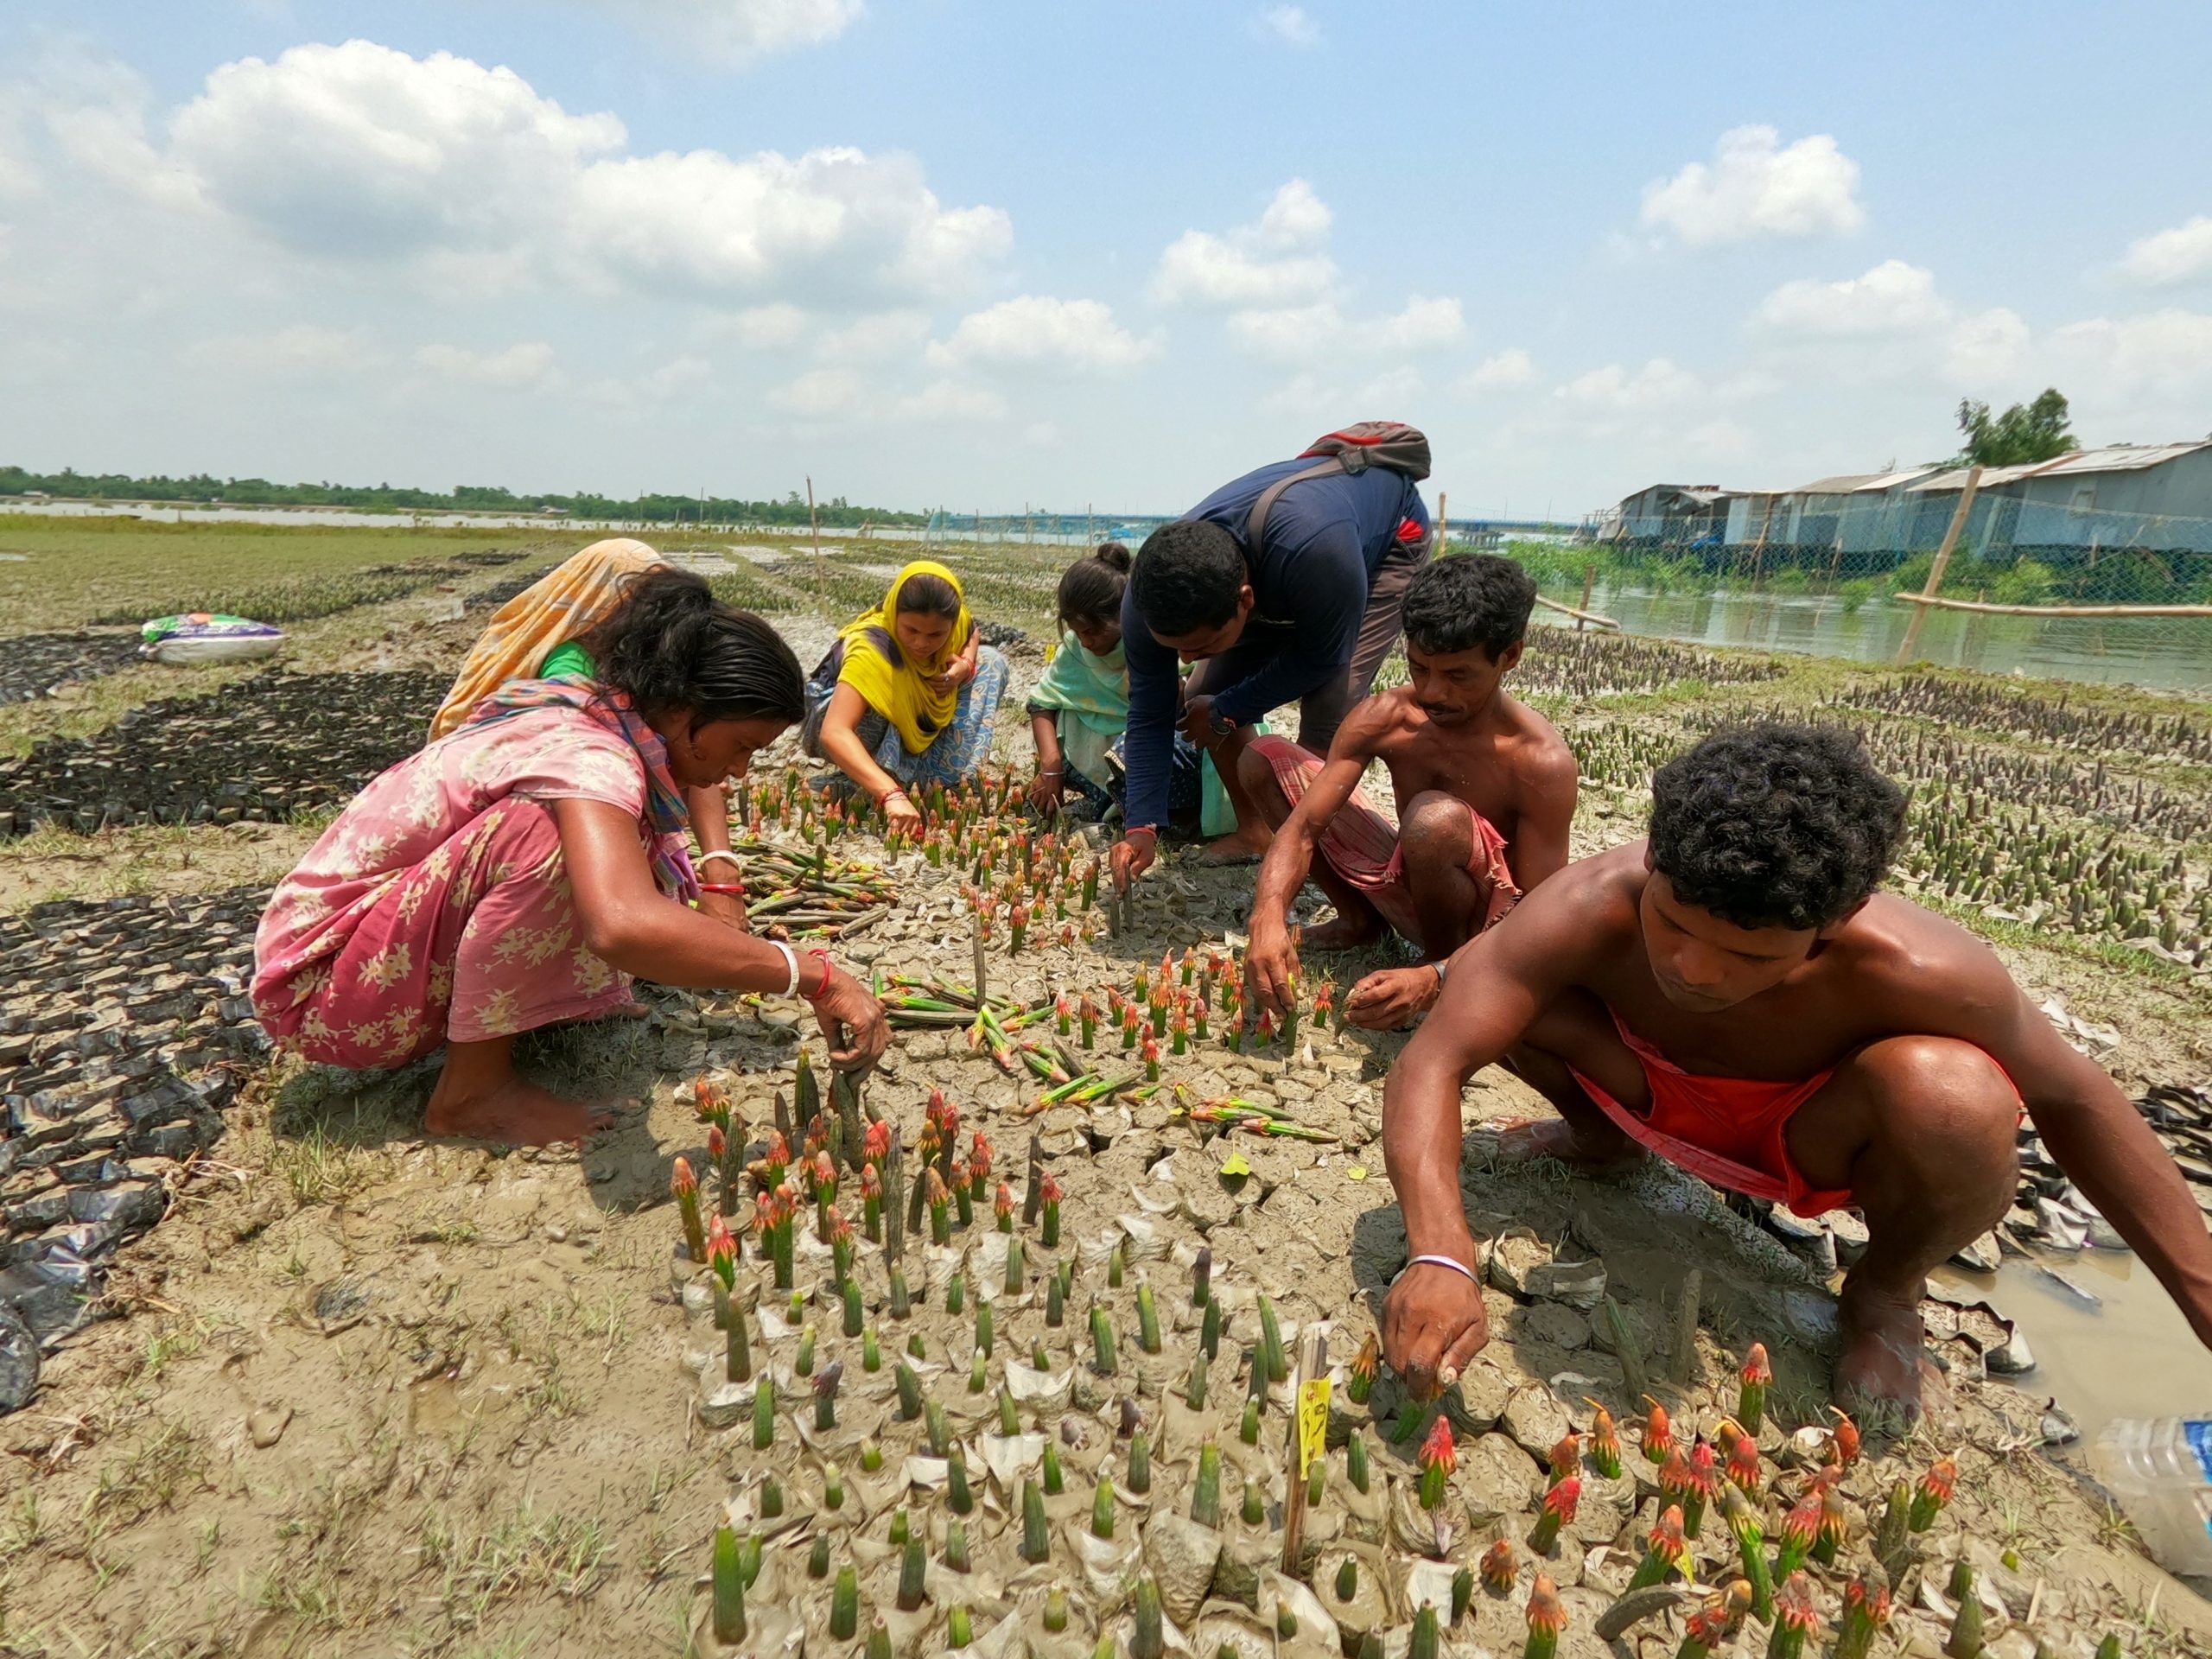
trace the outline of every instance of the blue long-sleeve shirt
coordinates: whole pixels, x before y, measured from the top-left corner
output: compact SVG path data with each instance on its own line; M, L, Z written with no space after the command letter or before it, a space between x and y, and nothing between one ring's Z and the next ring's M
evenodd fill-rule
M1326 474L1291 485L1271 505L1259 548L1246 550L1255 606L1247 622L1247 639L1281 639L1281 646L1249 676L1215 692L1215 709L1223 717L1246 725L1349 671L1365 610L1371 576L1408 518L1425 531L1430 522L1414 481L1396 472L1372 466L1360 473ZM1166 823L1171 760L1181 673L1176 652L1155 640L1136 610L1134 584L1125 594L1122 626L1130 684L1127 759L1127 821L1132 827ZM1241 539L1258 495L1279 479L1316 464L1311 457L1264 466L1219 488L1187 516L1218 523Z

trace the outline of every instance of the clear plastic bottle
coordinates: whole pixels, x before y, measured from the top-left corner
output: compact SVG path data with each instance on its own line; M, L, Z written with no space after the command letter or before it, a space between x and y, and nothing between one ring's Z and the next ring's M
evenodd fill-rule
M2093 1468L2160 1563L2173 1573L2212 1577L2212 1418L2116 1419L2099 1433L2089 1454Z

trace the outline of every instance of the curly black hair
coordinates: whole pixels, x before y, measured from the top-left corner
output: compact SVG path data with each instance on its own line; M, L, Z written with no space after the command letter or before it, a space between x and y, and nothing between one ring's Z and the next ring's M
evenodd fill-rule
M633 577L625 585L622 604L581 641L594 661L598 683L626 693L640 713L651 715L688 710L694 726L721 719L767 719L795 723L804 712L804 677L791 648L769 623L755 614L716 601L703 576L680 569L662 565Z
M1154 635L1171 639L1222 626L1236 613L1240 591L1248 579L1243 547L1228 529L1209 520L1189 520L1166 524L1151 533L1140 549L1130 580L1137 612Z
M1905 795L1870 761L1857 734L1839 728L1773 722L1719 729L1669 762L1654 775L1649 834L1652 864L1672 882L1676 897L1741 927L1813 931L1840 920L1878 887L1903 833Z
M1438 556L1417 573L1405 592L1401 612L1407 640L1426 653L1449 654L1481 647L1493 662L1523 639L1536 594L1536 584L1516 561L1487 553Z

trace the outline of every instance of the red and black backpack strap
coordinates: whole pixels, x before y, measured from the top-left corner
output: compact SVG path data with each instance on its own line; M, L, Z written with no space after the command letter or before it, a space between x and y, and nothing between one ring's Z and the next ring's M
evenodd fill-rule
M1375 466L1400 474L1416 482L1428 477L1432 467L1429 442L1421 430L1400 422L1369 421L1325 434L1304 450L1299 458L1320 457L1316 465L1281 478L1262 493L1248 515L1243 537L1249 561L1260 547L1268 516L1276 499L1290 486L1316 477L1341 474L1356 474Z

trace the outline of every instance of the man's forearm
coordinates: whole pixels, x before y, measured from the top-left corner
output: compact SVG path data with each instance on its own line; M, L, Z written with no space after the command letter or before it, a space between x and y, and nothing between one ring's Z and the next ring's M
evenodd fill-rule
M1459 1108L1460 1079L1446 1065L1407 1054L1391 1071L1385 1092L1382 1135L1387 1171L1403 1211L1410 1255L1442 1254L1472 1266L1474 1244L1462 1204L1459 1178L1462 1142Z
M2086 1101L2064 1113L2047 1113L2035 1122L2049 1151L2090 1201L2154 1272L2202 1341L2212 1346L2212 1235L2181 1173L2155 1135L2110 1084L2110 1100Z
M1264 926L1285 927L1291 902L1309 874L1315 846L1315 833L1303 811L1295 810L1278 831L1263 861L1257 883L1250 925L1255 932Z

